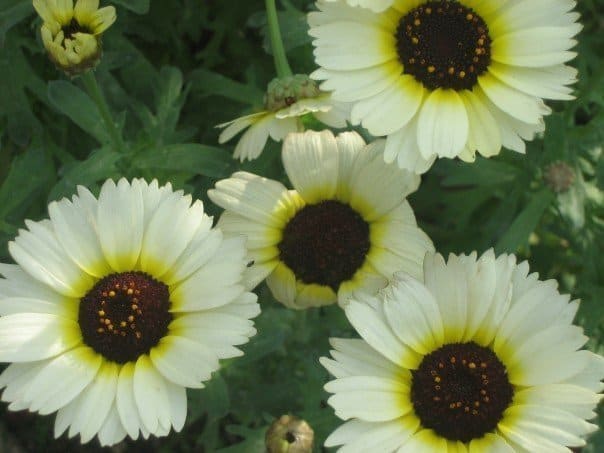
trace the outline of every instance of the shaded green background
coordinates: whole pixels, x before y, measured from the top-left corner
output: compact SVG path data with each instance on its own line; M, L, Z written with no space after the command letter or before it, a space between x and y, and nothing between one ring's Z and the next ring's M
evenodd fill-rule
M72 194L78 183L97 191L105 178L132 177L158 178L203 199L209 213L220 213L204 194L214 183L240 167L285 182L277 144L270 143L259 160L241 165L230 157L236 141L218 147L215 125L260 108L264 89L274 74L266 38L263 0L154 0L115 0L119 18L104 36L104 58L95 72L127 141L126 153L113 151L97 111L77 80L68 80L46 59L39 38L40 21L27 0L0 0L0 261L10 262L6 245L27 219L44 219L48 202ZM421 224L443 254L487 250L515 252L545 279L557 278L563 291L582 299L578 320L591 338L589 348L602 353L604 308L604 79L604 0L581 0L579 7L584 28L579 37L578 58L572 62L580 71L575 102L549 103L555 112L546 118L546 135L528 144L526 157L506 150L490 161L479 157L474 165L448 160L439 161L423 179L423 184L410 200ZM262 285L257 289L264 312L256 321L259 333L245 348L246 356L226 363L202 391L189 391L189 412L184 432L161 439L127 441L110 449L100 449L96 440L84 446L64 436L52 441L53 416L41 417L24 412L8 413L5 404L0 405L0 451L61 452L67 451L262 452L264 431L273 419L287 412L303 417L315 428L318 452L324 439L340 422L325 403L327 395L322 388L329 378L316 359L328 352L328 337L354 335L338 307L295 312L283 309ZM307 0L282 0L280 17L286 49L294 72L308 72L315 68L304 15L313 5ZM554 193L543 180L547 165L556 161L565 161L575 172L574 184L564 193ZM594 434L585 452L604 451L604 432Z

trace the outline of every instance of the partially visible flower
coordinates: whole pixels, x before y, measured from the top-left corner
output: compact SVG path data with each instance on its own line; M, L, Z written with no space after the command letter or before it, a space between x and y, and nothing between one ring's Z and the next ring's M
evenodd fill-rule
M308 15L316 62L321 67L310 76L323 81L320 88L331 92L333 100L352 103L350 119L353 125L360 124L375 136L387 136L384 156L387 162L397 161L400 167L420 173L427 171L438 156L473 161L477 152L486 157L497 155L503 146L521 153L525 152L525 140L530 140L545 128L543 116L552 112L542 99L573 100L571 85L576 81L577 70L565 64L577 54L571 50L576 44L575 35L581 30L574 0L537 1L533 0L498 1L494 0L404 0L391 2L391 8L381 10L387 3L379 2L381 11L352 7L353 0L332 2L321 0L316 3L319 10Z
M312 453L313 449L314 431L306 421L290 415L283 415L272 423L265 436L265 441L267 453Z
M575 172L565 161L557 161L551 163L545 168L544 179L547 186L553 191L557 193L566 192L572 185L575 179Z
M265 95L263 111L238 118L232 121L216 126L224 129L219 136L219 143L224 143L228 141L240 132L249 127L239 140L234 152L234 156L242 161L255 159L261 154L269 136L276 141L281 141L290 133L304 130L301 120L302 116L311 113L319 120L329 126L337 128L346 127L345 119L349 113L344 103L333 102L330 94L319 90L315 82L305 75L297 74L290 77L273 79L269 84Z
M400 273L391 285L376 296L350 301L344 311L362 339L332 339L332 359L320 358L321 363L337 378L324 387L333 394L328 401L339 417L347 421L327 438L326 446L342 446L340 452L434 452L570 452L569 447L584 447L586 436L598 428L585 420L593 419L603 388L604 358L582 348L588 339L581 328L572 324L579 301L568 302L571 297L558 293L556 281L540 281L537 274L530 274L527 262L517 264L514 255L495 256L491 249L479 258L475 255L450 255L447 263L438 253L425 256L423 283Z
M357 133L342 133L336 137L329 131L290 134L285 140L282 155L284 168L295 190L289 190L279 182L245 172L234 173L231 178L220 181L208 193L211 200L226 210L217 224L227 235L245 234L248 239L248 260L254 264L248 269L247 282L251 288L265 278L275 298L288 307L299 309L335 303L345 304L352 292L374 292L385 285L397 270L402 270L420 278L423 258L426 252L433 250L432 242L419 227L405 196L417 190L420 180L417 175L385 163L382 156L385 141L379 140L367 146Z
M385 10L391 6L396 0L345 0L350 6L354 7L358 6L359 7L368 8L376 12L381 12ZM324 0L330 2L338 2L342 0Z
M3 401L9 402L9 410L30 410L44 415L57 412L54 434L56 438L68 429L69 438L79 434L84 444L97 435L101 445L112 445L128 435L132 438L167 435L171 430L180 431L184 425L187 411L186 387L201 388L219 366L219 359L243 355L235 346L245 343L255 332L251 318L260 313L255 294L246 291L241 281L246 262L243 238L224 238L220 230L212 228L212 219L204 214L202 203L173 190L170 184L164 186L135 179L130 183L123 178L116 185L111 179L102 186L98 200L85 188L78 187L78 196L49 204L50 218L39 222L26 221L26 227L9 245L9 252L18 265L0 264L0 362L13 362L0 376Z
M116 12L113 6L99 8L99 0L76 0L75 7L72 0L33 0L33 6L43 21L41 29L42 40L51 60L68 75L73 76L84 72L96 66L100 60L102 50L101 35L116 20Z

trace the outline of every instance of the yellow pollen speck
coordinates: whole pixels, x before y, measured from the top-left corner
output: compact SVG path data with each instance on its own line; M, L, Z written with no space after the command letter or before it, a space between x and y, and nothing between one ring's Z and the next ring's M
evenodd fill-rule
M480 402L479 401L475 401L474 404L475 407L479 407L480 406Z
M454 409L455 407L455 403L451 403L449 406L450 409Z
M98 328L97 331L99 333L103 333L105 330L102 328Z
M469 412L470 410L468 406L465 406L464 408L464 412Z
M419 43L419 39L416 37L412 37L411 42L412 40L413 44L417 44Z
M468 20L472 20L474 16L470 13L469 12L466 16L467 21Z
M444 368L444 364L443 363L439 363L438 366L441 370L442 369Z
M420 19L415 19L414 21L414 25L417 26L419 26L421 23Z
M111 332L114 328L112 324L109 324L108 327L108 328Z
M125 321L121 321L120 324L121 327L126 327L127 323Z
M468 365L470 369L474 369L476 368L476 364L474 362L470 362L469 365Z
M483 400L486 404L487 403L490 401L490 398L488 397L484 397Z
M486 362L482 362L480 366L482 367L480 368L487 368L487 364Z
M427 70L429 73L433 73L435 70L436 69L435 66L429 65L431 66L428 66Z
M123 331L119 333L122 335L120 336L125 337L126 336L126 332Z
M136 332L135 335L138 339L140 339L142 335L141 332Z
M137 310L138 308L139 307L135 304L132 304L131 307L132 310Z
M439 383L441 382L441 378L438 376L437 375L434 379L435 382Z
M133 289L129 288L127 291L128 296L129 295L132 295L134 293Z
M430 8L426 8L425 11L425 13L429 15L430 13L431 15L432 9Z
M134 321L134 317L135 316L132 315L128 316L128 320L129 322L133 322Z
M480 389L480 394L482 395L486 395L487 391L486 393L486 390L482 389L481 391Z
M109 319L105 319L104 322L106 325L110 325L111 324L111 320Z
M478 413L478 411L476 410L472 410L472 414L475 415L479 414Z
M448 70L448 74L452 75L456 72L455 71L454 67L449 67Z
M459 73L459 77L463 79L464 78L466 74L465 71L460 71Z
M98 315L102 317L105 316L105 312L103 310L99 310L98 313Z
M456 363L456 359L454 356L450 358L450 361L452 364Z
M111 292L110 290L108 294L109 296L110 297L114 297L116 295L115 291L111 290Z
M457 402L456 405L457 409L458 408L462 406L462 403L461 402Z

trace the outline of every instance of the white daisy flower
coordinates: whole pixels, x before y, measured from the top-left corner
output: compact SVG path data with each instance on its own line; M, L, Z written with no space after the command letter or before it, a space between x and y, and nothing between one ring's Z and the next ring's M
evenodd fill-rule
M417 189L420 180L417 175L384 163L382 156L385 141L379 140L367 146L358 134L350 132L334 136L330 131L308 132L288 135L284 143L282 157L285 170L295 190L288 190L282 183L245 172L234 173L230 179L220 181L208 193L210 199L226 210L217 223L226 234L245 234L248 239L248 258L253 264L248 271L247 280L251 288L268 276L267 283L276 299L291 308L304 308L346 301L353 291L372 292L383 287L398 269L419 277L425 252L434 249L431 241L417 225L413 212L405 197Z
M219 143L223 144L242 131L247 129L240 139L234 151L234 157L241 161L256 159L262 152L269 136L276 141L282 141L289 133L304 131L301 116L311 113L320 121L331 127L340 128L347 126L345 118L350 114L347 104L332 101L330 94L319 90L315 82L306 75L297 74L290 77L273 79L268 86L264 102L264 110L259 112L244 116L216 127L224 128L219 137Z
M527 262L517 264L514 255L495 256L492 249L480 257L451 255L446 264L442 256L430 254L424 260L424 283L402 275L376 297L349 301L345 314L363 339L332 339L332 359L320 358L321 363L337 378L324 387L333 394L328 401L340 418L348 421L333 432L325 442L326 446L341 446L340 452L532 452L570 452L569 447L585 446L585 436L598 427L584 420L595 417L594 410L601 398L604 358L581 348L588 341L580 327L571 324L579 303L559 293L555 280L540 281L537 274L530 274Z
M212 228L212 219L204 213L202 203L173 190L170 184L164 186L135 179L131 184L122 178L117 185L110 179L102 186L98 200L85 187L78 187L78 196L49 204L50 220L26 221L27 226L9 245L9 250L17 265L0 264L0 361L13 362L0 376L3 399L11 410L27 409L44 415L57 412L54 435L58 437L67 429L70 438L80 433L82 443L89 442L96 434L102 446L114 444L128 435L132 438L167 435L171 429L181 431L187 412L186 387L201 388L219 366L219 359L243 355L234 345L244 344L255 332L251 319L260 312L255 296L240 285L245 263L245 247L243 238L224 239L220 230Z
M573 100L569 86L576 81L577 70L564 64L576 55L571 49L576 43L574 36L580 31L579 14L573 11L575 0L435 0L395 0L391 7L379 13L366 9L352 7L345 2L316 2L320 12L309 13L310 34L314 37L315 57L320 68L310 76L324 81L319 87L332 92L332 99L352 103L351 118L352 124L362 124L374 136L386 136L385 161L397 161L399 166L420 173L427 171L436 157L459 158L471 162L477 152L487 157L499 154L502 145L521 153L525 151L525 140L531 140L536 133L544 130L543 116L551 112L542 99Z

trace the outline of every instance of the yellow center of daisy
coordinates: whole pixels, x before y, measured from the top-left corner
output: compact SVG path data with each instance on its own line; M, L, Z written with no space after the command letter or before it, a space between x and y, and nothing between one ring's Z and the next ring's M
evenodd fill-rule
M281 260L292 270L298 279L305 283L329 286L336 292L342 282L349 280L363 264L370 247L369 232L369 225L357 212L347 205L335 200L327 200L317 204L305 206L289 221L284 230L282 240L278 245Z
M411 75L428 89L447 88L456 90L471 89L477 82L477 77L486 71L491 61L491 41L486 23L475 11L455 1L440 0L427 2L412 10L400 19L396 34L398 55L406 73Z
M95 285L80 301L78 319L84 343L109 360L119 363L134 361L141 355L149 352L167 332L172 316L170 312L169 289L165 284L142 272L134 271L108 275L99 281Z
M513 398L513 388L509 381L506 368L491 349L480 346L473 342L447 344L425 356L417 370L412 371L411 398L415 413L420 420L423 427L434 430L440 436L450 440L465 442L481 437L495 429Z

